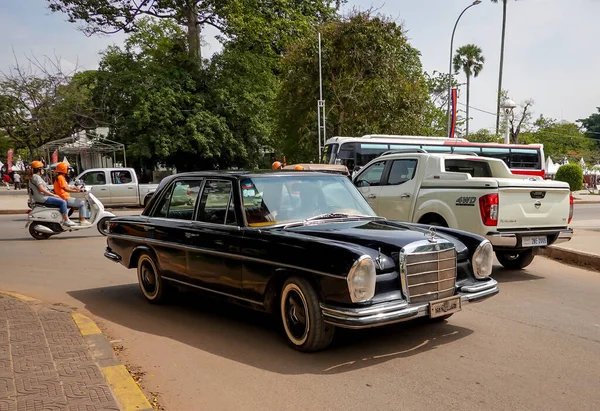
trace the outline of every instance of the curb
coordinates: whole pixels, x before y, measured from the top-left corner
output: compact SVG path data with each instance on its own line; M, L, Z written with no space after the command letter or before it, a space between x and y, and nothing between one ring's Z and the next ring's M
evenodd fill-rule
M93 320L83 314L73 311L72 310L71 315L81 334L87 343L91 354L109 385L122 411L154 411L148 400L125 366L115 357L113 349L108 340ZM40 300L20 294L11 292L0 291L0 293L24 301L42 303Z
M574 200L574 204L600 204L600 200L585 201L579 200Z
M584 252L550 246L545 249L542 255L555 260L568 264L590 269L599 270L600 272L600 255L593 254Z

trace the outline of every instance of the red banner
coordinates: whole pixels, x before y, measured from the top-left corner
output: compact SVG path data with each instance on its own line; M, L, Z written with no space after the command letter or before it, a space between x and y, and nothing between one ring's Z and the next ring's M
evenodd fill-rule
M457 113L457 88L453 88L452 91L451 97L452 109L452 121L451 125L450 138L454 138L455 136L456 129Z
M58 151L56 150L52 153L51 160L51 164L54 164L59 162L58 157Z
M7 171L9 171L9 173L12 169L13 163L12 165L13 153L13 149L9 149L7 153Z

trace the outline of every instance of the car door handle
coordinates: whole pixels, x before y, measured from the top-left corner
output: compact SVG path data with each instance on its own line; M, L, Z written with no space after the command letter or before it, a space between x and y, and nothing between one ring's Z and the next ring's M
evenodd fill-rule
M375 199L376 197L376 195L372 194L368 196L368 199Z
M408 193L404 193L400 195L400 198L409 198L412 196Z
M149 226L144 226L144 230L146 231L150 231L155 230L155 227Z
M135 187L128 187L129 190L131 190Z
M200 235L198 234L186 232L185 235L186 238L198 237Z
M98 190L102 191L106 191L106 188L101 188Z

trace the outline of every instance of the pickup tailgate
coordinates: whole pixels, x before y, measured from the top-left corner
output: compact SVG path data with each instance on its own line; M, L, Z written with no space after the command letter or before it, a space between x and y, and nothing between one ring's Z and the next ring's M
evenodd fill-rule
M498 179L499 193L498 229L521 228L536 228L567 227L570 208L570 192L568 184L554 181L532 181L528 179Z

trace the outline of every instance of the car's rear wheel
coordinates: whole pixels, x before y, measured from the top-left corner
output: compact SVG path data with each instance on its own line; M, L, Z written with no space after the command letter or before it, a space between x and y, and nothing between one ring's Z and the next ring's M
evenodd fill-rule
M284 284L280 296L280 307L282 324L287 338L290 344L299 351L310 352L321 350L330 345L333 339L335 328L331 325L324 322L317 294L312 285L306 279L298 277L291 277Z
M165 285L153 256L144 252L140 256L138 260L137 268L138 282L142 293L149 302L155 304L159 304L166 301L167 294Z
M501 265L508 269L516 270L525 268L530 265L533 260L535 256L532 248L524 251L516 252L501 252L497 251L496 256Z

